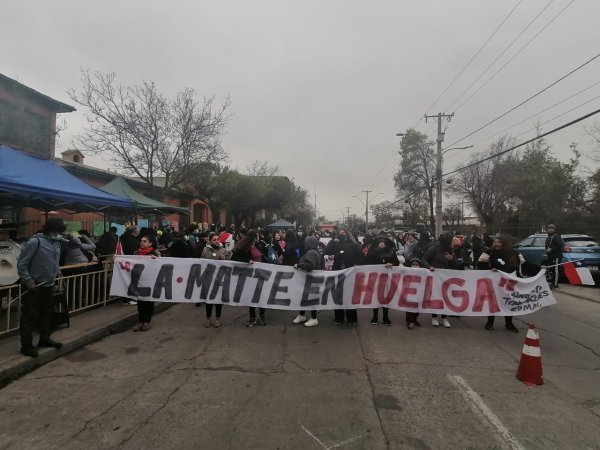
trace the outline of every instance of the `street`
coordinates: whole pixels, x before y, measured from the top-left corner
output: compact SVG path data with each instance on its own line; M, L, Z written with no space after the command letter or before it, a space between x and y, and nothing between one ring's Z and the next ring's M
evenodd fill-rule
M521 333L505 332L502 318L497 318L494 332L482 329L486 318L451 318L452 329L432 328L428 315L419 317L423 327L411 331L404 326L404 312L390 311L393 327L369 325L370 311L360 311L358 328L334 326L331 310L319 314L320 326L311 329L292 324L293 312L267 311L268 327L245 328L246 308L225 307L222 329L204 328L204 309L181 303L154 317L152 330L142 333L125 332L111 336L43 366L0 390L0 447L4 449L106 449L110 448L201 449L386 449L468 448L585 449L600 448L600 303L571 296L555 291L558 304L514 320ZM535 323L539 329L545 385L530 388L515 378L527 328L525 321Z

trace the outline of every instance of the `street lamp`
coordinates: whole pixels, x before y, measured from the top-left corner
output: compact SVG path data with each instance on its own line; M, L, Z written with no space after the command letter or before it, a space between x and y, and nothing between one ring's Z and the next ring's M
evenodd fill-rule
M454 147L447 149L443 150L442 155L443 155L450 151L451 150L461 150L466 149L473 148L473 145L468 145L470 146L458 147Z

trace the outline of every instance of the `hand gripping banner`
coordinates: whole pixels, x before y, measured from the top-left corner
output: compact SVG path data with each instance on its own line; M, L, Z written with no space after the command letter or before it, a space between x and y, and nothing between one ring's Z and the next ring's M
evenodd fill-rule
M542 271L535 277L523 279L506 273L479 270L463 271L438 269L432 272L426 269L399 267L386 268L382 265L358 266L338 271L314 271L309 273L287 266L258 263L253 264L205 259L153 258L146 256L116 256L111 287L111 295L149 301L194 303L198 302L292 310L321 310L387 307L395 310L465 316L520 315L531 313L556 302Z

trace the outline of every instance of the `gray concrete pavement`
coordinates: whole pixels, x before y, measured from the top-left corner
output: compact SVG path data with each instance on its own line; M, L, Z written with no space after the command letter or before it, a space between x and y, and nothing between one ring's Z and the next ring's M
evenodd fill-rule
M493 333L483 330L483 318L453 318L453 329L432 328L427 317L422 317L423 328L409 332L403 325L403 313L392 312L393 327L368 325L369 311L360 312L358 328L335 327L330 312L321 313L319 327L311 329L291 324L293 313L269 312L269 326L249 329L244 327L245 311L239 308L225 308L223 329L206 329L201 326L204 310L180 304L155 317L152 330L145 333L125 332L110 336L51 362L0 390L0 448L89 448L317 449L322 448L364 449L439 448L600 448L600 304L556 291L559 304L518 320L522 333L505 332L500 318ZM525 320L534 322L540 329L545 385L531 388L514 379L525 336Z

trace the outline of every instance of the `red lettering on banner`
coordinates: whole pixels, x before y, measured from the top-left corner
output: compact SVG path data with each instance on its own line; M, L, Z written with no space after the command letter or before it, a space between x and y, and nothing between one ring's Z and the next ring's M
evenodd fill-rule
M442 296L444 300L446 307L452 311L458 313L460 313L466 310L469 304L469 296L467 291L463 290L453 290L450 292L454 298L460 298L461 300L460 305L455 305L448 294L450 287L454 285L462 287L465 284L465 280L458 278L449 278L443 282L442 287Z
M501 278L499 284L500 287L504 287L507 291L514 292L515 290L515 286L517 285L518 281L516 280L512 280L504 278Z
M408 298L409 295L415 295L417 292L417 288L410 286L414 283L416 284L421 283L422 277L418 275L405 275L402 280L403 282L399 300L398 305L405 307L418 308L418 302L414 301L409 301Z
M401 275L398 273L392 273L390 287L386 295L385 288L389 277L387 273L383 273L379 275L378 287L377 291L379 304L384 305L389 304L396 293L397 292Z
M423 300L423 309L443 309L444 305L443 300L439 299L431 299L432 293L433 276L428 276L426 279L425 290Z
M495 313L501 310L497 302L492 282L492 280L488 278L482 278L477 280L477 286L476 291L475 302L472 311L475 312L481 312L483 308L484 303L489 302L489 313Z
M366 305L370 305L372 302L372 298L378 276L378 273L369 273L367 282L365 285L365 280L366 274L363 272L357 272L355 277L355 281L354 288L352 296L352 304L361 304L361 300L364 293L364 299L362 300L362 304Z
M131 268L131 264L130 261L118 261L120 268L120 269L130 272Z

